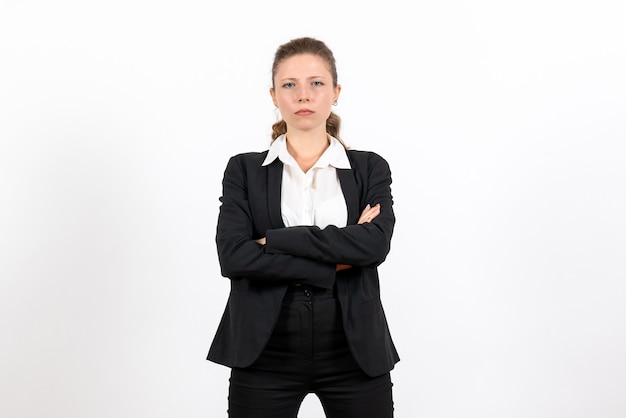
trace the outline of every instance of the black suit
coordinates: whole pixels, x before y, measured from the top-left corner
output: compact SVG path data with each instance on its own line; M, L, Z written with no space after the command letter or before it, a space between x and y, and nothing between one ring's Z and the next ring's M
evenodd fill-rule
M375 153L349 150L347 154L352 168L337 170L348 211L347 227L329 226L323 229L313 226L285 227L281 215L281 185L283 166L279 159L266 166L261 166L268 152L240 154L231 158L225 170L216 239L222 275L231 279L231 291L226 308L208 355L209 360L231 367L247 367L255 361L267 343L278 317L287 286L297 282L325 288L336 286L342 312L344 327L353 356L364 372L371 376L381 375L391 370L399 358L390 335L380 299L377 266L384 261L389 251L395 219L392 207L391 176L387 162ZM369 204L381 204L381 213L370 223L357 225L361 211ZM336 264L350 264L353 268L336 272ZM261 246L253 240L267 236L267 245Z

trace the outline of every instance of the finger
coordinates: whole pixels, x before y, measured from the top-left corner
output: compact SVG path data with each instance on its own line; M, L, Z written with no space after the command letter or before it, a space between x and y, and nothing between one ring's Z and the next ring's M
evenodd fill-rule
M372 217L374 217L380 214L380 208L378 207L373 207L369 212L368 210L367 216Z
M380 208L378 207L374 207L367 215L368 221L370 221L377 217L380 213Z
M366 208L363 212L363 214L371 214L376 212L380 210L380 209L379 205L375 206Z

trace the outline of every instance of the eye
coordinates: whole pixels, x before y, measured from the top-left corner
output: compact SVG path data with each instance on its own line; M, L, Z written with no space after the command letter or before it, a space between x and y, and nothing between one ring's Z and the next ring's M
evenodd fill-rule
M295 86L296 85L292 82L288 82L284 84L281 86L284 88L291 88Z
M322 86L325 84L321 81L313 81L312 84L313 86L318 87Z

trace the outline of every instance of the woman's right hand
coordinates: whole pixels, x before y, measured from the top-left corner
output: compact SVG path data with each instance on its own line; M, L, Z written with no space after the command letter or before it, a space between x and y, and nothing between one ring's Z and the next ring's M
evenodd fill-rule
M380 204L376 204L376 205L372 207L368 204L364 209L359 219L358 224L362 224L367 222L371 222L374 218L380 214Z
M380 204L376 204L372 208L369 203L364 209L358 221L358 224L368 223L372 221L374 218L380 214ZM343 264L337 264L336 271L339 271L351 268L351 265Z

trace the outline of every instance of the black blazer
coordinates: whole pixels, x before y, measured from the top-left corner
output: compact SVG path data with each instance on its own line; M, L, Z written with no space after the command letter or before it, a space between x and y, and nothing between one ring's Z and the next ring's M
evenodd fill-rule
M267 166L261 166L268 152L239 154L230 159L224 173L222 194L217 226L216 243L222 275L231 280L231 289L226 308L206 359L231 367L247 367L255 361L267 343L278 317L288 284L297 282L328 288L336 285L346 334L353 356L364 372L371 376L381 375L391 370L399 358L391 337L381 302L377 266L384 261L389 251L395 219L392 207L391 176L387 162L376 153L350 150L346 151L352 168L337 170L348 211L347 227L329 226L323 229L313 226L285 227L281 214L281 187L283 164L277 159ZM360 214L368 203L372 205L381 203L381 212L371 223L357 224ZM337 272L335 264L350 264L352 268ZM267 245L261 246L253 240L267 237Z

